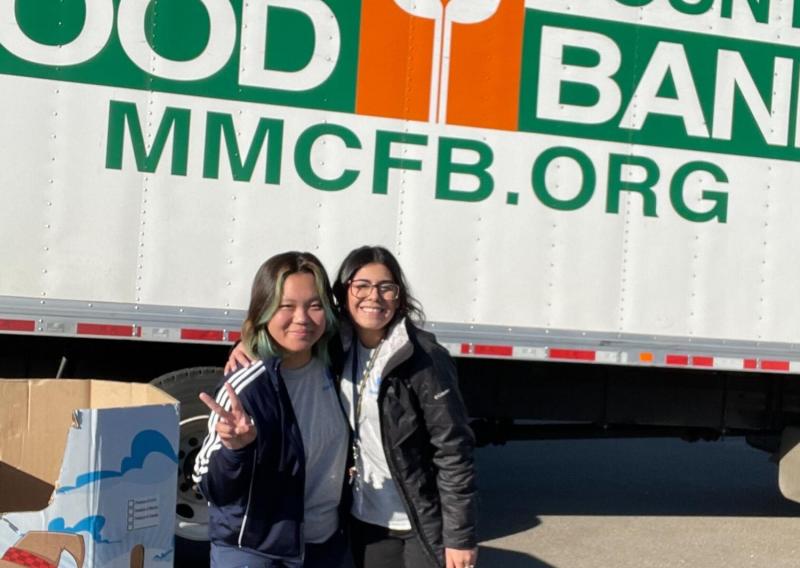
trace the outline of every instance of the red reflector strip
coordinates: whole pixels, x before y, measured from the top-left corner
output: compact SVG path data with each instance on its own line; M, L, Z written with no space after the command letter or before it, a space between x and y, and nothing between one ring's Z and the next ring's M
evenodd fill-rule
M694 366L709 367L713 367L714 361L714 357L704 356L692 356L692 365Z
M513 356L513 347L509 346L487 345L474 345L474 355L499 356Z
M761 360L761 369L765 370L780 371L789 371L790 365L788 361Z
M240 341L241 337L241 333L239 332L231 331L229 332L228 333L228 340L232 342Z
M224 341L224 335L222 330L185 329L181 329L181 340L188 340L211 341Z
M594 351L582 350L560 349L550 349L549 354L549 358L554 359L582 360L585 361L594 361L596 357L596 353Z
M744 369L757 369L757 360L755 359L745 359L743 365Z
M129 325L91 324L93 323L77 323L77 334L82 335L115 336L113 337L141 337L141 327L137 326Z
M689 357L686 355L682 355L668 354L665 361L667 365L676 365L685 366L689 364Z
M0 331L34 332L36 327L35 321L31 320L22 320L0 319Z
M513 356L513 346L487 345L462 343L460 347L460 353L465 355L492 356Z

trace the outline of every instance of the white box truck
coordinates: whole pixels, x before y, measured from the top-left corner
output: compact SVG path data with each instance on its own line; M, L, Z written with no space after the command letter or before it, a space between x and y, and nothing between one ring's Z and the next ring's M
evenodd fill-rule
M59 375L151 379L183 401L178 539L204 539L203 507L187 478L194 450L206 426L195 393L217 380L219 369L184 367L221 364L241 325L253 274L264 258L283 250L312 250L332 272L349 249L364 244L384 244L397 254L427 312L427 325L457 358L462 388L480 440L497 442L526 437L673 435L693 439L739 434L768 450L800 420L800 264L795 256L800 238L800 1L749 0L90 0L50 3L2 0L0 15L0 376L22 376ZM793 470L787 457L781 475L785 493L793 494Z

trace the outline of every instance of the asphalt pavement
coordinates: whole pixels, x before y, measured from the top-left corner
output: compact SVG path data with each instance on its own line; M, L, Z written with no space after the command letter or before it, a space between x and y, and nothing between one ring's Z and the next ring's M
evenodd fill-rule
M714 568L771 568L800 566L800 505L783 499L777 487L777 468L767 454L747 446L740 437L721 441L689 443L670 439L649 439L511 442L504 446L481 448L477 452L480 493L480 568L660 568L683 567Z

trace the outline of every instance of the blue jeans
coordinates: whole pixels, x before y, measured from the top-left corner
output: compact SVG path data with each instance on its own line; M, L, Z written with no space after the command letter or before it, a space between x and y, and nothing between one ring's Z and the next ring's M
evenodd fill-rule
M283 559L271 558L257 551L212 543L211 548L211 568L340 568L344 561L347 545L343 530L337 530L328 540L322 543L306 543L303 559Z

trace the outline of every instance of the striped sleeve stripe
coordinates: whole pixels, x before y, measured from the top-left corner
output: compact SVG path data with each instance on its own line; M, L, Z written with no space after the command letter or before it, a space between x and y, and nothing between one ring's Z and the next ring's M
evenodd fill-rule
M222 445L215 428L219 418L218 413L212 412L208 421L208 433L196 458L192 478L195 483L199 483L201 476L207 472L210 458ZM232 386L237 395L254 380L264 373L264 363L260 361L249 367L240 369L231 375L226 382ZM227 390L223 388L217 392L216 402L226 410L230 410L231 405Z
M263 361L259 361L249 367L238 370L226 380L233 388L235 393L239 394L243 388L258 376L262 374L264 369ZM222 388L219 391L216 398L218 404L227 410L230 410L230 403L227 389Z
M249 367L241 369L232 374L226 381L233 387L234 391L238 394L250 383L263 373L264 369L262 361ZM208 427L209 433L197 457L197 461L203 460L207 463L210 453L205 450L211 450L213 445L213 451L217 450L220 443L214 427L220 418L216 413L212 412L209 418ZM227 390L223 388L217 392L216 402L226 410L230 410L231 406Z

